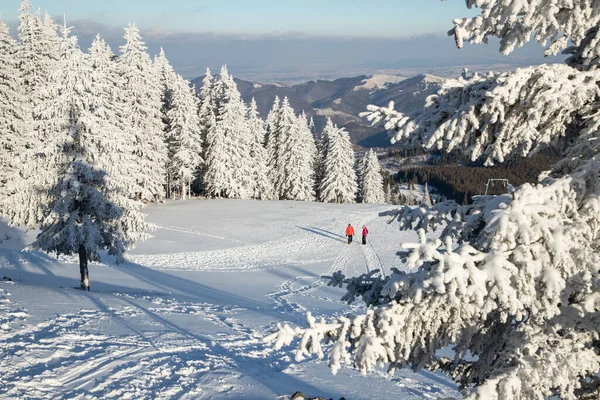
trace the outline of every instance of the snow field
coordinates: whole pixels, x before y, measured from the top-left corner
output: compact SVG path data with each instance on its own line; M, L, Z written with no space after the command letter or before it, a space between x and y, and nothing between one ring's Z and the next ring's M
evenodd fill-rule
M132 262L116 266L109 260L90 266L91 293L72 289L78 285L78 268L73 259L56 260L41 253L19 251L33 236L4 228L12 239L0 242L0 275L13 280L0 282L0 398L55 398L92 399L96 398L269 399L284 398L298 390L310 396L355 399L401 398L406 399L437 398L455 394L455 385L441 375L403 370L388 380L379 373L363 377L354 370L341 370L335 377L329 372L326 360L308 360L299 364L292 361L293 348L275 351L261 340L279 322L304 324L306 311L325 317L361 311L363 306L341 304L342 289L328 287L320 277L339 270L351 275L382 266L401 265L395 254L403 240L415 241L414 233L398 232L396 223L388 224L388 219L377 215L391 206L228 200L188 200L147 207L148 220L158 226L153 238L141 244L127 256ZM347 244L343 232L349 222L358 230L365 223L369 228L369 245Z

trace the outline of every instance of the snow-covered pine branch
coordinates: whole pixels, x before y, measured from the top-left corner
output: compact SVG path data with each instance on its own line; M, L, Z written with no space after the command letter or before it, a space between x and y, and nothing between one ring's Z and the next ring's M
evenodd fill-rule
M460 78L446 81L438 93L429 97L424 108L409 116L395 111L393 102L387 107L368 106L368 111L361 114L374 124L384 122L386 129L393 131L392 143L399 142L447 151L458 149L467 154L474 160L483 157L488 165L504 161L512 155L524 156L532 154L552 143L557 143L566 133L568 124L578 115L584 117L589 111L589 107L600 95L600 75L592 71L579 71L562 63L529 67L506 73L483 76L475 74L467 80Z
M570 40L577 45L584 38L587 31L600 22L600 17L598 13L598 2L594 0L576 0L566 1L544 0L520 1L505 2L496 0L466 0L467 8L475 7L482 10L479 14L470 18L457 18L453 20L455 27L447 33L454 36L458 48L462 47L464 41L478 44L487 43L488 37L499 37L501 41L500 51L505 55L511 53L517 47L521 47L533 38L542 46L549 44L545 51L547 55L556 54L566 47Z
M322 356L326 349L313 341L334 342L328 351L332 371L347 363L365 372L383 363L392 371L400 367L443 369L460 383L466 399L591 399L600 396L600 347L598 327L600 308L600 241L600 163L600 105L598 97L599 73L594 66L597 54L594 27L600 18L600 9L596 1L555 2L551 1L511 2L469 0L467 4L484 8L484 15L456 22L457 41L472 36L473 41L483 41L487 35L499 36L506 52L535 32L537 40L551 40L550 52L564 46L570 37L575 44L570 61L575 67L553 64L521 69L514 72L447 81L438 94L429 98L425 110L406 116L388 107L370 107L368 117L374 122L385 121L387 128L396 130L395 140L446 150L459 149L476 158L484 156L488 164L503 161L510 155L529 155L565 136L566 155L536 184L525 184L502 196L476 196L472 205L460 206L450 201L429 207L408 208L388 214L399 219L402 229L419 228L419 243L405 243L400 254L405 259L409 272L396 270L386 277L368 276L347 279L339 273L332 276L329 283L346 286L345 300L360 298L372 306L365 314L317 324L311 315L306 329L284 326L268 338L281 345L301 337L297 354L313 353ZM436 352L448 346L454 346L455 360L439 359ZM439 239L428 239L424 230L437 225L445 226Z

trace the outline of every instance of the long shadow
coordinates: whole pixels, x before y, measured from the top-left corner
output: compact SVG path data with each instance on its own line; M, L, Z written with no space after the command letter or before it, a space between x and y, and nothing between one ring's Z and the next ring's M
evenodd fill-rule
M301 390L314 396L320 395L324 395L319 389L293 376L283 372L291 362L282 362L276 369L271 365L272 359L264 359L263 365L258 364L256 358L250 358L238 353L231 349L222 345L211 336L193 332L170 321L129 299L123 299L146 314L157 322L168 328L173 332L177 332L189 338L197 340L204 343L210 348L214 349L216 354L225 356L234 361L233 367L243 374L252 378L274 392L280 394L290 394L297 390Z
M298 226L296 225L297 228L316 234L330 239L342 242L346 242L340 238L342 238L342 236L326 231L316 228L310 227L312 228Z
M310 229L313 229L321 232L326 233L333 236L338 237L342 239L346 238L342 235L329 231L326 230L321 228L311 226Z
M280 321L282 313L273 309L271 304L257 301L221 290L193 281L146 267L135 263L130 263L117 267L108 264L108 267L114 268L120 271L167 292L169 294L191 301L233 306L255 312L275 319Z

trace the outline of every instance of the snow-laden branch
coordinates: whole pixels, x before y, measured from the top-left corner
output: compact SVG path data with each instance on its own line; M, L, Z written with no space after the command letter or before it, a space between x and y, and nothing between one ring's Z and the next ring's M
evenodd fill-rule
M384 123L385 128L393 132L392 143L398 142L449 151L459 149L474 160L483 157L488 165L504 161L512 155L531 155L565 135L566 128L576 115L586 116L590 111L589 106L600 97L600 75L595 71L580 71L564 64L534 66L500 74L491 73L486 76L475 74L467 80L462 78L446 81L438 93L429 97L424 108L410 115L395 111L393 101L388 107L368 106L368 111L361 114L374 124Z
M500 38L500 51L506 55L533 39L543 46L549 44L545 51L546 55L556 54L567 46L570 40L577 45L584 38L586 31L600 22L600 1L596 0L514 0L509 2L496 0L466 0L467 7L471 8L475 7L481 9L479 15L469 18L458 18L453 21L455 26L448 34L454 35L457 47L462 47L464 41L478 44L487 43L489 36Z
M597 264L600 260L596 238L600 235L598 188L587 185L599 172L598 163L593 158L563 178L548 178L539 185L523 185L510 195L495 197L481 197L476 205L469 207L447 207L462 224L457 231L470 227L471 240L456 243L448 235L442 240L430 240L421 230L419 243L405 245L407 266L415 272L395 271L388 277L379 277L372 273L349 279L338 273L330 277L330 284L346 286L345 301L352 301L359 297L372 307L365 315L351 316L329 323L316 323L310 315L307 329L286 327L268 338L282 344L290 344L294 337L302 337L297 352L299 358L313 352L323 358L324 349L314 340L334 341L329 356L333 371L351 359L354 366L364 372L384 363L391 370L408 365L416 369L437 363L436 352L449 345L455 345L456 357L450 368L463 368L458 376L463 387L472 387L471 398L517 398L536 399L541 392L545 396L559 394L564 398L574 398L581 389L580 378L593 377L598 370L600 360L593 349L598 329L587 320L600 309ZM553 374L542 378L541 366L546 364ZM584 362L570 366L561 362L574 362L574 357L582 357ZM477 361L465 364L464 358L468 351ZM412 218L405 208L399 218ZM528 388L535 377L536 387ZM485 397L497 392L497 397Z

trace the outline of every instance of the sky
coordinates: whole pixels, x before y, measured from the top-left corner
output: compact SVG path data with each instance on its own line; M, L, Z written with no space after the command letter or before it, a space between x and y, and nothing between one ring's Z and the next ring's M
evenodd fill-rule
M202 75L208 66L213 72L226 63L233 76L258 82L296 83L317 79L329 79L382 73L409 76L423 72L455 77L465 67L476 71L505 70L520 66L552 61L542 58L542 49L533 43L507 57L500 56L497 43L493 39L488 45L468 46L460 50L455 48L453 39L446 35L454 18L476 16L476 10L467 9L463 0L268 0L30 0L35 9L47 10L54 20L61 23L65 14L68 25L73 26L82 48L87 49L96 33L102 34L116 54L123 43L123 28L133 21L138 26L151 54L157 54L163 48L176 71L189 79ZM0 0L1 17L15 35L20 0Z
M123 26L133 21L146 29L160 29L175 32L211 32L223 34L238 34L261 35L277 32L300 32L313 35L373 37L405 37L435 32L444 32L452 27L452 18L473 15L473 11L468 10L462 0L451 0L443 2L439 0L245 0L96 0L32 0L33 4L55 16L66 13L68 18L73 20L88 19L110 26ZM5 21L18 18L19 0L0 0L0 10Z

